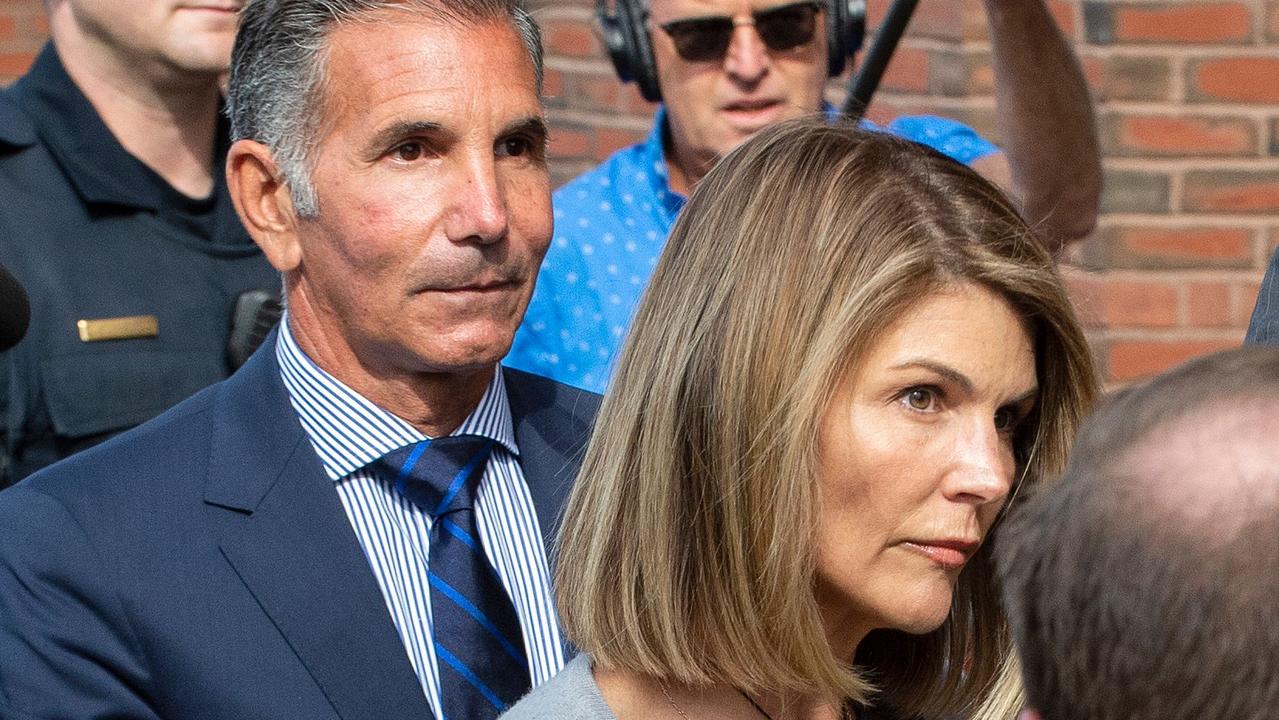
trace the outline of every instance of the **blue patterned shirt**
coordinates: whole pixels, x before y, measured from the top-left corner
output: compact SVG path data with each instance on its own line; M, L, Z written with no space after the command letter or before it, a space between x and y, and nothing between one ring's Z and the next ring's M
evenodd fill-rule
M377 406L313 363L292 337L287 316L281 322L276 352L285 388L307 436L336 490L374 575L412 667L438 720L442 720L437 661L432 632L428 564L431 517L392 488L394 478L380 477L365 467L396 448L427 440L426 436L402 419ZM484 551L510 596L522 629L532 683L535 688L555 675L565 665L565 650L555 610L543 537L521 467L502 372L496 372L479 405L454 433L482 435L495 441L475 498L476 521Z
M538 278L535 292L505 364L595 392L603 391L641 295L677 215L687 198L670 189L663 149L664 110L659 110L647 140L617 152L602 164L564 185L554 195L555 233ZM896 119L886 128L889 132L932 147L961 162L970 163L999 149L966 125L937 116L909 116Z

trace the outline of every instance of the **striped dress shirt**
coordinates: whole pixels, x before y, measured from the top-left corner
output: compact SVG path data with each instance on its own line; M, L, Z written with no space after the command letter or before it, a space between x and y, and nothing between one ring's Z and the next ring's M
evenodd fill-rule
M432 633L428 564L431 518L392 489L393 478L380 477L364 467L396 448L429 439L405 421L375 405L314 364L289 332L287 313L281 324L276 350L284 384L301 424L336 490L384 597L391 618L404 645L409 660L437 720L442 720L437 659ZM485 552L511 598L522 629L533 687L553 677L565 665L565 650L552 599L546 553L534 507L521 467L502 373L497 370L480 403L453 434L477 434L496 441L480 483L475 502L476 520Z

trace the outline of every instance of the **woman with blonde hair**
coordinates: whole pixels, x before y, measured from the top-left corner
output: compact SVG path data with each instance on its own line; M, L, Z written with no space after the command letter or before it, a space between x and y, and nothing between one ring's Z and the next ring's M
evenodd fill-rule
M515 706L508 718L753 718L764 720L835 718L1011 718L1020 706L1020 684L1005 617L992 573L991 550L1003 511L1017 495L1055 476L1095 391L1092 358L1051 259L1002 193L970 170L922 147L885 135L804 118L770 128L723 159L696 189L672 233L635 320L564 519L555 576L564 629L582 653L562 674Z

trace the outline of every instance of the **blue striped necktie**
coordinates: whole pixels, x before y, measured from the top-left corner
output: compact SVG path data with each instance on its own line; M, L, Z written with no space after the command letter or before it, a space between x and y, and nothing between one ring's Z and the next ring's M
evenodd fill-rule
M457 435L425 441L394 450L374 463L378 472L394 478L396 490L433 518L428 562L433 636L439 671L442 714L445 720L483 720L497 717L529 689L530 679L521 629L513 605L482 549L474 509L476 492L494 441L477 435Z

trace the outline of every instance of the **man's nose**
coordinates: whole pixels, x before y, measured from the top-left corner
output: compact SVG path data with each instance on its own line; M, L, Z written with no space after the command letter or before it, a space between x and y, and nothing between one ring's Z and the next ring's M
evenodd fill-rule
M452 210L449 216L446 232L451 241L488 244L496 242L506 237L509 227L507 200L499 172L493 157L469 161L465 169L465 182L459 183L454 191L456 195L451 201Z
M765 45L751 21L736 21L732 37L724 62L724 69L726 73L744 83L756 83L768 72L771 60Z
M980 423L956 442L954 461L944 485L946 496L953 501L979 505L1002 502L1010 491L1015 470L1012 452L1007 439L996 427L993 420Z

